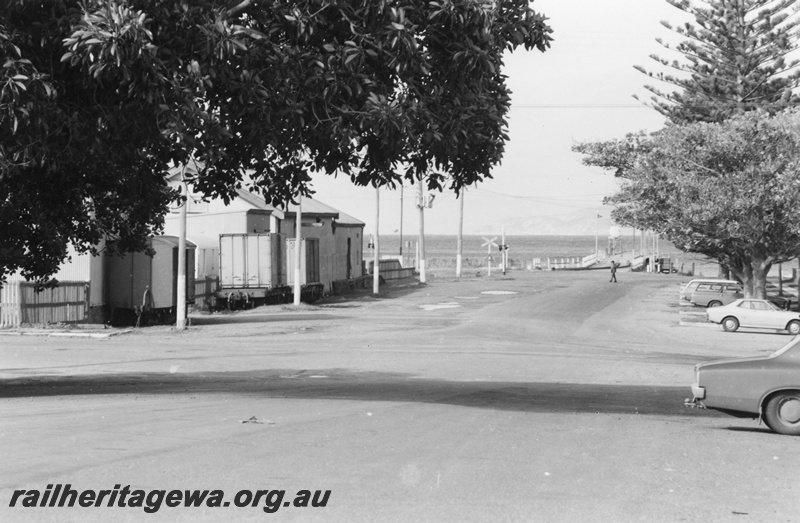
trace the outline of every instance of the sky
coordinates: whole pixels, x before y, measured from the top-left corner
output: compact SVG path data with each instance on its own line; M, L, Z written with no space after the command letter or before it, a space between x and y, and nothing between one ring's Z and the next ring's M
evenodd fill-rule
M597 211L607 218L609 209L602 208L602 200L616 191L618 182L608 173L582 165L581 156L570 149L576 142L621 138L627 133L642 130L654 131L664 126L664 119L659 113L635 100L632 96L650 97L643 85L653 82L633 67L640 64L651 70L661 70L649 56L653 53L672 60L680 57L655 42L658 37L673 43L679 41L660 21L682 22L686 15L663 0L535 0L531 6L548 17L554 40L548 52L518 50L506 55L504 73L512 93L512 104L508 121L509 139L502 163L492 171L493 177L468 190L464 198L464 235L490 232L516 234L512 224L531 217L583 217L593 221ZM315 198L366 223L365 234L375 234L376 196L374 188L355 187L345 176L314 175ZM437 193L432 207L424 212L425 234L458 234L458 202L453 193ZM401 223L400 190L380 189L379 234L398 234ZM417 234L420 214L413 200L417 187L406 187L403 193L402 218L403 234Z

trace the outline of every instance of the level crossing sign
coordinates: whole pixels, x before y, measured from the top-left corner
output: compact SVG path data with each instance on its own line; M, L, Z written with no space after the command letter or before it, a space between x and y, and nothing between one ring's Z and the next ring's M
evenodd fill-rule
M481 247L487 247L487 267L488 275L491 276L491 268L492 258L491 253L492 247L496 247L498 246L495 241L498 238L495 236L490 239L484 236L482 237L484 241Z

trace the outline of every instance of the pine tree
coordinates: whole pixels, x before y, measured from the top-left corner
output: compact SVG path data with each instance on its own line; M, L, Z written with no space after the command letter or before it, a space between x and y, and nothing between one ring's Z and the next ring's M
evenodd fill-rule
M655 74L640 66L635 66L640 72L678 88L673 92L665 92L651 85L644 86L653 94L648 104L674 123L719 122L735 114L761 108L773 114L789 106L797 105L800 98L791 91L800 84L800 61L790 59L791 53L797 49L799 20L795 0L703 0L698 3L685 0L667 0L671 5L693 17L696 22L676 26L662 20L662 25L686 39L673 48L661 39L656 39L660 44L683 55L683 61L665 59L655 55L650 56L665 68L678 72L660 72Z

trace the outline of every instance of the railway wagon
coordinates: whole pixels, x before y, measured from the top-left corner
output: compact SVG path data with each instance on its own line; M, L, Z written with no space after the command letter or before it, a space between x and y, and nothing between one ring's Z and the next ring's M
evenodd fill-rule
M283 255L285 239L284 235L276 233L219 234L219 275L220 289L216 292L217 303L226 305L229 309L246 308L267 302L285 302L291 291L286 284L285 264Z
M141 252L109 257L107 264L108 303L111 309L111 324L122 325L156 323L172 323L176 320L177 305L178 257L178 238L173 236L156 236L149 239L149 246L154 252L153 257ZM186 302L183 306L194 302L195 283L194 278L194 258L196 247L192 242L186 241Z
M281 303L291 301L293 296L294 239L278 233L220 234L219 265L220 290L216 293L217 303L230 309L248 308L265 303ZM301 273L302 299L306 301L314 301L322 295L323 287L318 281L319 275L319 243L317 238L302 238L301 243L303 269Z

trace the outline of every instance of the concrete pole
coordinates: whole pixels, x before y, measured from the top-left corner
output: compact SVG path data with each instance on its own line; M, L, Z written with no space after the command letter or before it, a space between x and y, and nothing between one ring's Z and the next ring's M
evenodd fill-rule
M301 302L301 245L302 237L301 233L302 225L302 194L298 198L298 203L296 215L295 228L294 279L294 298L293 303L295 306L299 306Z
M419 268L418 266L419 274L419 283L426 283L425 253L424 232L424 210L425 206L424 195L424 189L423 184L425 183L424 179L419 181L418 196L419 220Z
M506 265L505 234L505 228L503 224L502 228L501 243L502 252L501 250L501 255L502 271L503 275L506 275Z
M404 186L401 181L400 194L400 210L399 243L399 254L401 258L401 266L405 266L404 262L403 253L403 204L404 190Z
M487 274L490 278L491 274L491 244L487 245Z
M599 248L598 242L599 234L599 218L600 216L598 211L596 211L596 220L595 251L595 260L599 259L598 258Z
M461 278L462 272L462 264L463 242L463 225L464 203L465 190L462 190L459 196L459 218L458 229L457 244L456 267L456 276Z
M186 198L180 208L177 273L176 322L176 330L186 330L186 284L187 280L186 275L186 233L187 217L188 195L188 187L182 174L181 180L183 193Z
M373 294L379 294L379 269L380 265L379 262L380 258L379 251L379 227L380 205L380 198L379 189L377 186L375 192L376 197L375 218L375 235L374 239L373 268Z

